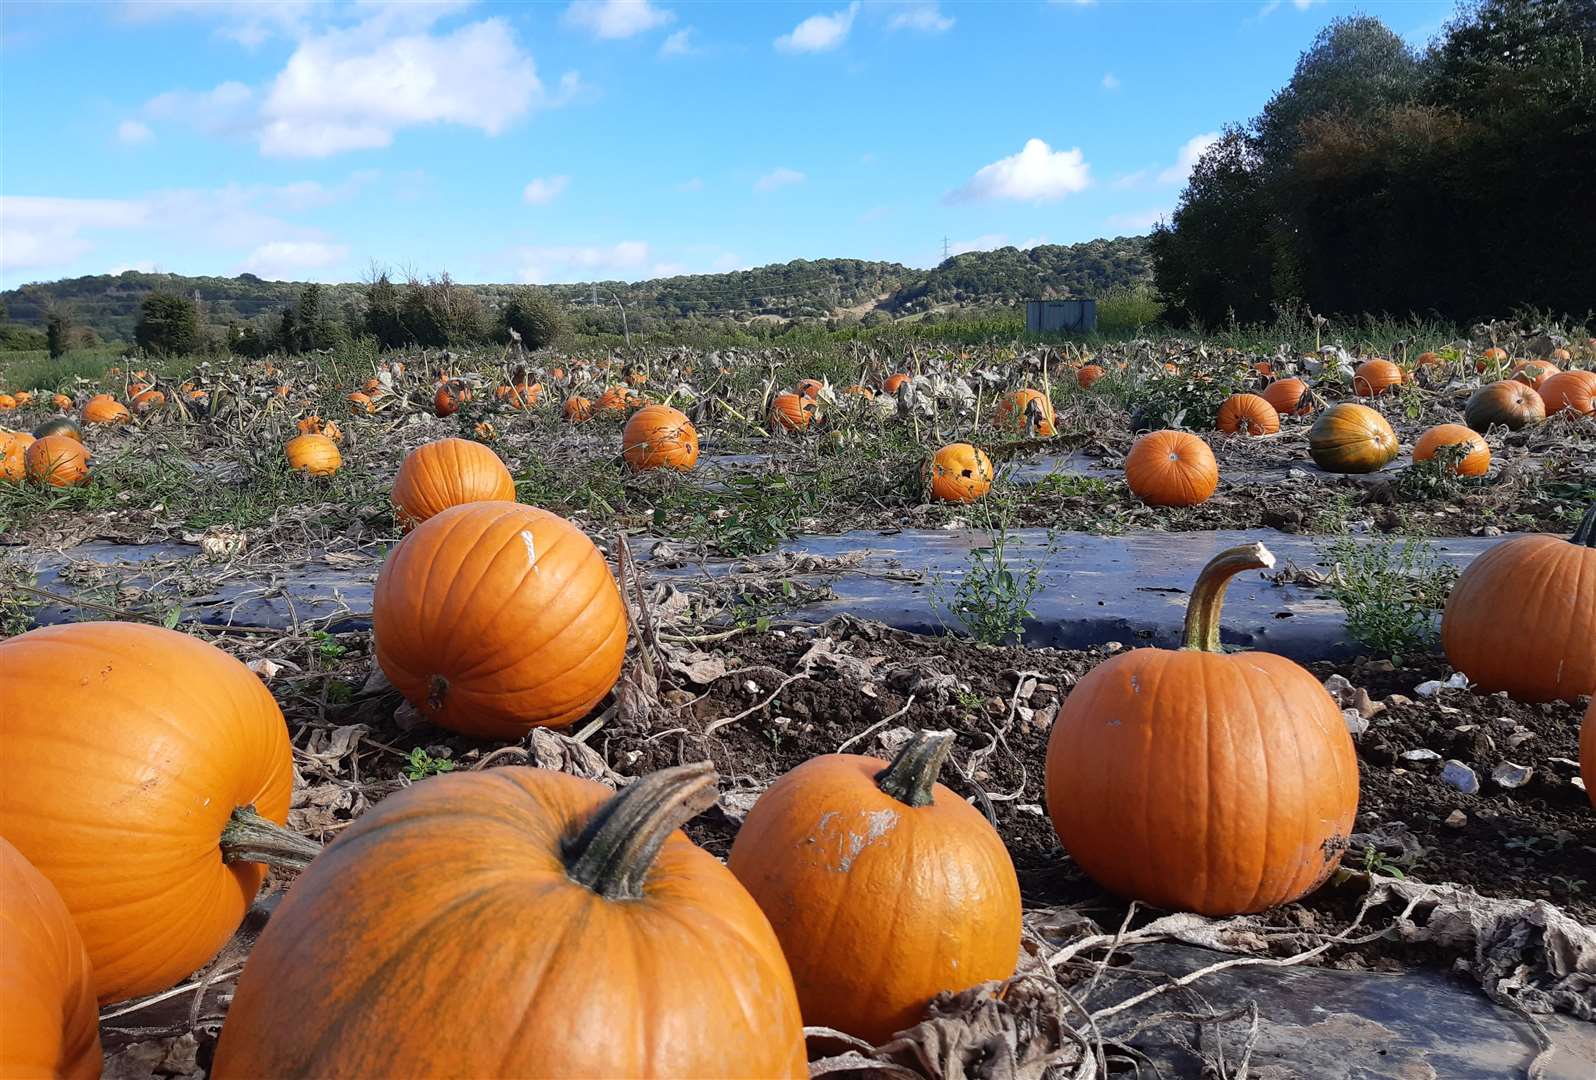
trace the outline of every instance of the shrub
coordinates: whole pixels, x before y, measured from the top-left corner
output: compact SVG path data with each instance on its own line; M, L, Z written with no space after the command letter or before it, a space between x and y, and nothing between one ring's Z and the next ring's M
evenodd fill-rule
M499 312L499 325L502 336L508 339L511 331L518 335L523 346L530 350L546 348L556 343L566 332L565 312L547 292L530 288L522 288L514 292Z
M135 329L135 340L140 347L153 354L167 356L192 352L201 344L196 306L190 299L165 292L153 292L140 304L140 314Z

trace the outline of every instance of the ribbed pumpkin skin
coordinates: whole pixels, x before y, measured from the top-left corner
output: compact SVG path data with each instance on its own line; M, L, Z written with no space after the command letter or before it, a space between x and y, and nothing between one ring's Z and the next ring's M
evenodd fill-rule
M422 445L407 455L396 476L392 492L397 518L404 528L411 528L450 507L478 501L515 501L515 483L503 462L493 450L477 442L458 438L447 438Z
M343 833L294 884L251 953L221 1035L213 1074L217 1079L273 1077L807 1077L798 1002L776 938L756 904L723 866L677 831L665 842L638 900L609 901L567 877L559 848L612 793L596 783L549 770L514 767L432 778L386 799Z
M1491 426L1504 426L1514 431L1542 422L1546 417L1545 404L1536 388L1511 380L1503 380L1482 387L1471 396L1465 407L1465 419L1468 426L1476 431L1487 432Z
M1216 426L1219 431L1227 433L1240 433L1251 436L1276 434L1280 428L1280 411L1265 398L1255 394L1245 393L1233 395L1220 405L1217 416Z
M1513 699L1530 703L1565 700L1596 692L1596 549L1574 544L1560 537L1538 534L1501 541L1469 563L1454 586L1442 617L1442 646L1450 663L1487 693L1506 691Z
M1593 699L1581 724L1580 743L1580 753L1581 775L1585 783L1587 796L1596 809L1596 698Z
M1027 424L1027 409L1031 401L1036 401L1041 412L1041 418L1036 428L1036 435L1050 437L1056 434L1056 421L1055 412L1049 399L1038 390L1026 388L1009 393L1000 401L993 420L997 427L1023 432Z
M1192 506L1206 501L1216 489L1219 476L1217 462L1206 442L1187 432L1168 430L1145 434L1136 441L1126 459L1125 473L1131 491L1151 506Z
M1358 773L1353 746L1338 706L1306 670L1281 656L1254 652L1226 655L1190 650L1141 649L1112 658L1091 671L1069 695L1054 724L1047 751L1046 786L1049 813L1064 847L1087 874L1112 892L1169 909L1219 915L1259 911L1294 900L1315 888L1335 869L1353 827L1358 797Z
M813 417L815 406L813 402L797 394L784 392L775 396L771 403L770 416L773 426L777 426L787 431L795 431L807 428Z
M579 396L572 396L566 400L562 408L562 412L565 420L572 423L580 423L589 420L593 414L593 404L589 399Z
M342 465L341 454L335 443L324 435L316 434L298 435L285 444L284 452L291 469L304 472L311 476L319 477L332 476Z
M889 763L872 757L836 753L809 760L783 776L760 797L740 829L727 863L769 917L788 959L806 1024L833 1027L877 1043L919 1021L928 1001L942 990L959 990L1012 975L1018 956L1021 916L1018 882L1005 846L980 812L942 784L935 785L933 805L912 808L879 789L875 779Z
M1261 396L1273 406L1280 415L1306 415L1313 409L1307 383L1297 378L1284 378L1271 383L1266 387Z
M539 726L562 727L585 715L613 687L621 669L627 638L627 616L608 564L587 536L566 520L541 509L508 502L478 502L450 508L423 522L392 551L378 576L373 603L377 661L389 679L424 717L450 730L480 738L514 739Z
M1393 362L1382 359L1373 359L1360 364L1355 370L1353 384L1354 391L1358 396L1367 397L1379 396L1391 388L1402 383L1403 375L1401 368Z
M1582 415L1590 415L1596 411L1596 372L1584 371L1566 371L1553 376L1541 384L1538 391L1543 401L1546 416L1552 416L1566 409Z
M80 935L57 891L10 843L0 837L0 994L0 1075L8 1078L99 1078L102 1056L98 1033L98 1013L88 957Z
M1468 448L1454 470L1457 475L1468 477L1484 476L1488 471L1491 458L1490 450L1482 437L1468 427L1458 424L1442 424L1431 428L1424 432L1414 446L1411 458L1416 462L1432 460L1441 447L1464 446Z
M26 461L26 453L29 446L35 441L35 437L26 432L0 432L0 479L18 481L24 478L27 470Z
M1560 369L1549 361L1529 360L1515 365L1509 378L1513 381L1517 381L1538 389L1551 378L1560 373Z
M965 503L972 502L988 493L994 476L993 465L983 451L967 443L955 443L939 448L926 471L933 498L941 501Z
M131 415L127 408L106 393L92 397L84 406L82 415L85 422L99 424L116 424L129 422Z
M632 468L639 471L663 467L684 471L692 469L696 463L699 451L698 433L686 415L677 409L663 405L649 405L635 412L622 430L623 457Z
M88 479L87 451L80 442L64 435L53 435L37 439L27 446L23 455L29 480L57 487L68 487L86 483Z
M1400 449L1395 433L1382 415L1367 406L1344 402L1327 408L1315 421L1309 432L1309 454L1320 469L1336 473L1365 473L1379 470L1394 460Z
M280 824L286 820L293 778L286 724L269 691L242 663L204 642L173 631L141 624L106 622L49 626L0 642L0 735L10 762L0 774L0 831L54 884L75 919L92 959L96 992L103 1003L166 989L210 960L236 929L264 879L264 866L250 863L223 864L218 839L234 808L253 805L260 815Z

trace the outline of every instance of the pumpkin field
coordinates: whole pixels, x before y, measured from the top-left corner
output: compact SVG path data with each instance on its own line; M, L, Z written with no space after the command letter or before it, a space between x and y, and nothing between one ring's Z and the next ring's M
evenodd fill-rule
M1309 332L1302 340L842 338L789 345L330 350L288 356L124 358L100 375L0 388L0 863L4 924L0 1072L8 1076L674 1076L679 1077L1592 1076L1596 1063L1596 348L1588 328L1510 319L1434 340Z

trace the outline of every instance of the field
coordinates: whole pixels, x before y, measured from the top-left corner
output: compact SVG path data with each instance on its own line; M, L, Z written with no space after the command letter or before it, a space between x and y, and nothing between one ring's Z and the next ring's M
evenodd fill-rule
M1203 946L1290 967L1438 974L1468 959L1473 982L1525 1020L1505 1061L1522 1071L1540 1050L1534 1030L1560 1046L1545 1075L1580 1075L1596 1003L1553 955L1577 939L1596 956L1596 817L1576 765L1588 697L1532 703L1459 680L1438 638L1439 617L1461 569L1514 533L1573 534L1596 501L1596 414L1569 409L1531 422L1478 423L1491 461L1481 476L1457 475L1458 454L1412 460L1423 431L1479 415L1482 386L1546 382L1545 365L1596 372L1589 329L1501 321L1462 337L1364 338L1299 326L1295 337L1158 337L1062 344L876 337L777 345L662 345L524 354L505 349L119 361L97 376L92 365L25 387L0 374L0 387L33 395L0 415L0 426L29 431L104 394L136 407L126 423L81 423L88 473L79 483L0 482L0 637L60 622L113 619L178 629L248 663L286 717L296 771L288 827L325 845L390 796L447 775L529 763L620 787L659 770L707 759L719 774L719 800L685 826L689 838L724 859L758 796L792 767L838 750L890 759L919 730L955 733L941 782L994 825L1017 872L1028 931L1022 972L1085 1003L1038 1021L1045 1004L1017 991L1008 1006L949 1003L944 1021L968 1040L997 1012L1012 1049L1066 1063L1150 1060L1235 1076L1235 1055L1261 1044L1256 1016L1171 993L1151 950L1133 954L1152 974L1118 973L1120 947ZM1176 923L1099 885L1060 846L1047 799L1049 733L1078 683L1106 661L1142 646L1175 647L1197 571L1224 546L1262 541L1279 561L1235 578L1222 623L1226 645L1287 654L1328 689L1352 734L1360 789L1356 820L1327 883L1262 914ZM511 471L517 500L569 519L598 546L624 595L630 632L620 680L580 717L509 738L475 738L436 726L384 676L372 631L378 574L407 534L392 495L407 454L446 437L488 446ZM101 1010L108 1070L121 1075L196 1075L205 1070L260 922L257 916L179 993L159 992ZM1126 463L1142 432L1180 428L1210 446L1219 474L1213 495L1184 507L1130 488ZM1357 473L1316 465L1309 431L1343 401L1381 413L1398 443L1387 464ZM702 443L692 469L634 469L622 454L623 428L645 401L681 409ZM955 442L978 446L991 461L991 488L967 503L934 498L932 453ZM1269 434L1216 431L1224 402L1294 377L1306 385ZM813 1035L811 1051L840 1059L827 1075L1042 1075L895 1071L911 1052ZM1126 998L1152 986L1201 1034L1186 1048L1153 1047ZM283 447L303 432L331 434L341 462L328 476L294 470ZM1495 968L1497 937L1517 936L1519 976ZM259 906L275 907L293 872L274 869ZM1589 569L1582 580L1547 585L1596 604ZM1579 662L1596 641L1539 641ZM1041 392L1033 412L1004 405L1023 387ZM591 402L591 419L567 419L571 398ZM1373 357L1396 361L1388 388Z

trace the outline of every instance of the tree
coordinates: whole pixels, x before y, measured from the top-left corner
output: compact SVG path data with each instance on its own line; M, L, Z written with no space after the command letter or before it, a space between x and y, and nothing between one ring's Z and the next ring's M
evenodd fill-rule
M194 351L200 339L197 311L193 300L166 292L152 292L142 301L134 335L136 343L147 351L161 356L177 355Z
M367 284L365 296L366 304L363 319L365 332L377 339L380 348L387 349L398 348L408 343L412 338L405 330L402 318L399 293L385 272L380 272Z
M46 334L48 353L52 359L62 356L70 348L72 325L71 319L63 309L57 307L51 309L46 319Z
M518 334L522 345L530 351L550 347L565 334L566 322L564 310L545 291L522 287L512 294L499 313L500 328L507 338L511 330Z

